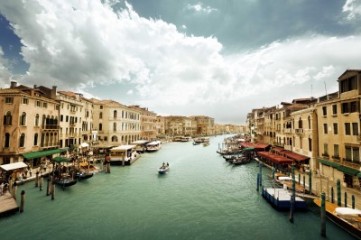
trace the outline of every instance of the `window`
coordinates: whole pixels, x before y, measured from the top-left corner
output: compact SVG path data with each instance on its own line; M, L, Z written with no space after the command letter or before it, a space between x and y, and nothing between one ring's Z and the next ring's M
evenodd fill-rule
M69 122L69 116L66 116L66 122Z
M337 105L335 104L333 105L332 106L332 113L333 115L337 115Z
M312 117L308 116L308 129L311 129L311 118Z
M340 87L341 93L342 93L353 90L357 89L357 81L356 76L353 76L349 78L341 81Z
M113 118L116 119L117 117L117 111L115 109L113 113Z
M308 141L309 151L312 151L312 139L310 138L308 138Z
M103 107L104 106L100 105L100 109L103 109Z
M39 114L36 114L35 121L35 126L39 126L39 121L40 117Z
M350 123L345 123L345 135L351 135Z
M6 97L5 99L5 103L8 104L12 104L13 102L13 97Z
M346 159L345 159L346 161L360 163L359 150L359 148L358 147L346 146L345 145L346 155Z
M7 133L5 135L5 142L4 146L5 148L9 148L10 146L10 135L11 134Z
M63 122L63 115L60 115L60 121Z
M323 156L329 156L328 151L328 144L326 143L324 143L324 151Z
M19 147L24 147L25 145L25 135L26 134L22 133L19 140Z
M342 103L342 107L341 110L343 114L347 113L358 112L359 107L358 102L354 101L352 102L348 102Z
M352 123L352 133L354 136L359 134L358 125L357 121L356 123Z
M102 123L100 123L99 126L99 131L102 131Z
M23 98L22 104L23 103L24 104L28 104L29 103L29 99L27 98Z
M116 136L112 136L111 141L114 142L118 142L118 137Z
M327 134L328 133L328 129L327 124L323 124L324 132L324 134Z
M99 117L101 120L103 115L102 112L99 113Z
M338 144L334 144L334 158L339 158L339 145Z
M337 123L333 123L333 131L336 136L338 133L338 124Z
M10 110L9 113L8 111L4 117L4 125L12 125L12 116Z
M34 141L33 145L36 146L38 145L38 133L35 133L34 136Z
M113 131L117 131L117 126L115 122L113 124Z
M20 117L20 125L25 126L26 124L26 114L24 111Z
M327 116L327 107L325 106L323 106L322 109L323 116Z
M36 101L36 105L37 107L41 107L41 102L40 101Z
M45 101L43 104L43 108L47 108L47 103Z
M301 117L298 122L298 128L303 128L303 123Z

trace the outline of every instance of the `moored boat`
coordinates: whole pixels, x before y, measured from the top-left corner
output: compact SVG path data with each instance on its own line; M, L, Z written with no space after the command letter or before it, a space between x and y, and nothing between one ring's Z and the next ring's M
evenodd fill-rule
M161 141L157 141L159 140L155 141L154 141L147 143L146 147L146 151L149 152L153 152L158 151L161 147Z
M56 184L63 188L63 190L67 187L69 187L74 185L78 182L77 181L74 177L73 179L70 175L63 175L59 177L55 177L54 181L55 183Z
M333 203L326 201L325 202L325 206L326 216L333 222L358 239L361 239L361 210L344 207L340 207L337 205ZM314 201L314 202L317 206L321 207L321 199L317 197Z
M76 177L79 181L87 179L93 177L94 173L90 172L82 171L78 171L75 175L75 179Z

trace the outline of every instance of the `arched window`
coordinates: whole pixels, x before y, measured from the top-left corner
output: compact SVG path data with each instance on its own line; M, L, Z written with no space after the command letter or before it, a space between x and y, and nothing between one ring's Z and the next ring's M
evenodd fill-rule
M111 141L114 142L118 142L118 137L116 136L112 136Z
M117 131L117 126L115 121L113 124L113 131Z
M34 141L33 145L36 146L38 145L38 133L35 133L34 136Z
M11 134L7 133L5 135L5 142L4 146L5 148L9 148L10 146L10 135Z
M117 117L117 110L114 110L113 115L114 119L118 118Z
M4 125L11 125L12 123L12 116L10 111L8 111L4 117Z
M24 126L25 124L26 126L26 114L24 111L20 117L20 125Z
M308 128L311 129L311 118L312 117L308 116Z
M36 114L35 121L35 126L39 126L39 122L40 118L39 114Z
M22 133L19 140L19 147L24 147L25 145L25 135L26 134Z
M299 118L298 123L298 128L303 128L303 122L301 118Z

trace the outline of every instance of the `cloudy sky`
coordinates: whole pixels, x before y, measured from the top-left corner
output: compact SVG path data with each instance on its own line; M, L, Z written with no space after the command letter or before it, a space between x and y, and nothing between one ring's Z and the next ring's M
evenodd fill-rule
M170 1L166 0L66 0L13 0L0 2L0 87L8 87L11 80L30 86L34 85L57 86L59 90L69 90L100 99L112 99L125 104L138 104L162 115L207 115L215 118L217 123L244 123L248 112L253 108L270 107L296 98L315 97L337 91L337 78L347 69L361 69L361 0L203 0L199 1L185 0Z

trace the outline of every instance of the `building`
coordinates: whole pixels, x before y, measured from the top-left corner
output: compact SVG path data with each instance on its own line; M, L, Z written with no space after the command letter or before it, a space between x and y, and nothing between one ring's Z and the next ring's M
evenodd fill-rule
M141 130L140 134L140 138L144 140L153 140L157 138L157 127L156 123L157 119L157 114L153 112L148 110L148 108L143 108L137 105L132 105L128 107L135 110L136 110L140 112L140 126Z
M16 82L11 82L10 88L6 89L0 89L0 113L3 118L3 123L0 127L1 142L0 147L0 164L5 164L22 161L24 157L30 166L39 166L41 158L58 152L59 142L59 120L58 116L59 106L58 102L54 100L56 93L56 87L53 87L48 93L41 90L35 86L32 88L22 85L18 86ZM29 156L25 154L37 152L54 149L57 150L43 154Z
M96 145L109 146L114 146L128 144L140 139L141 130L140 119L141 112L138 110L119 103L115 101L111 100L104 100L90 99L93 104L93 134L95 137L95 141Z

